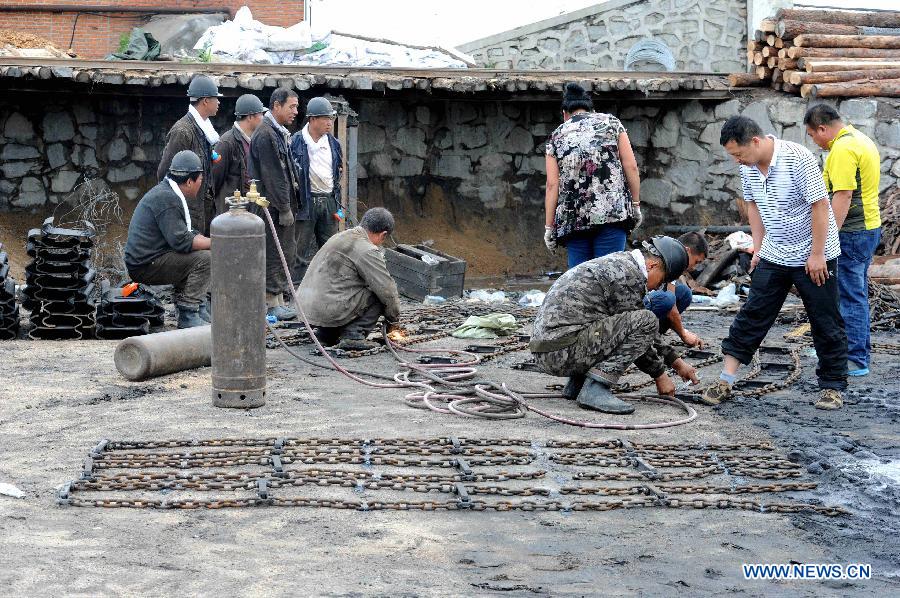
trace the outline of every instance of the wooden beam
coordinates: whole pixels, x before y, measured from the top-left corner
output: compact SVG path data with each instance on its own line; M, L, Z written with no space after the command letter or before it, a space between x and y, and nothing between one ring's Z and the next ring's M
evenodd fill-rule
M797 69L799 65L797 61L786 58L778 58L778 68L785 70L793 70Z
M771 68L766 67L762 66L757 66L756 72L758 79L763 80L771 79L773 71Z
M776 31L778 36L787 39L793 39L802 34L820 34L843 35L861 35L863 33L858 26L834 24L828 24L811 21L782 20L778 22Z
M765 19L760 22L759 30L765 33L774 33L776 28L777 22L775 19Z
M757 65L758 66L762 65L765 61L765 58L763 57L761 52L755 52L754 55L753 64Z
M763 81L759 79L755 72L751 73L732 73L727 76L730 87L757 87L763 85Z
M791 84L786 82L782 83L781 90L787 93L796 94L794 95L800 94L801 88L800 86Z
M793 47L786 50L787 57L796 59L805 58L894 58L900 59L900 49L845 48L817 48Z
M809 86L809 97L815 98L828 97L870 97L874 96L893 97L900 97L900 78L874 81L868 80L861 80L848 82L813 84Z
M845 82L866 79L889 79L900 78L900 68L895 69L878 69L841 71L820 73L811 73L796 71L787 71L784 75L786 80L795 85L799 85L819 83Z
M790 9L784 8L777 11L775 15L775 21L785 20L810 21L871 27L900 27L900 11L858 11L851 12L843 10L809 9Z
M878 62L833 60L821 59L809 59L805 58L798 61L799 67L807 72L829 72L853 70L900 68L900 60L878 59Z
M805 34L797 36L794 40L794 45L800 47L839 48L862 48L885 49L900 49L900 36L868 35L836 35L814 34Z

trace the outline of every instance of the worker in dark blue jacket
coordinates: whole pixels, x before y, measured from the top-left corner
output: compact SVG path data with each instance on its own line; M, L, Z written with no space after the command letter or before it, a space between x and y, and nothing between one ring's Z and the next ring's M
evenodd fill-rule
M291 141L292 153L298 164L301 177L300 186L300 203L309 206L309 220L297 220L295 232L297 248L292 270L292 276L296 285L301 282L312 257L338 229L338 224L342 218L341 203L342 151L340 143L332 133L336 113L329 101L323 97L315 97L308 102L306 111L307 123L301 130L293 134Z

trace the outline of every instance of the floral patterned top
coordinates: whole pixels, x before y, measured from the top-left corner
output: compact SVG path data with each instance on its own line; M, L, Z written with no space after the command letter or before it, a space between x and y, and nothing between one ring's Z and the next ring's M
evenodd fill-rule
M559 165L560 176L559 195L555 216L556 236L558 241L563 242L574 234L588 232L602 225L621 222L627 220L627 208L631 198L618 152L618 136L626 130L617 117L602 113L578 113L557 128L551 135L546 148L547 155L555 157Z

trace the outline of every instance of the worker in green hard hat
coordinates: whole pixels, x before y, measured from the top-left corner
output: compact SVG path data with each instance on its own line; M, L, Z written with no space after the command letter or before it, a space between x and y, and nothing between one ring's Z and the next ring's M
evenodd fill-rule
M203 168L202 184L198 194L198 200L190 205L192 220L198 231L205 235L209 235L209 225L215 215L214 201L209 189L211 177L211 165L218 155L213 149L220 138L210 119L218 113L220 93L215 82L207 75L197 75L191 80L187 92L190 103L187 114L177 121L168 132L166 142L157 172L157 178L161 181L167 176L173 157L182 150L190 150L200 158Z
M296 225L297 250L292 270L294 281L298 284L302 281L312 257L338 229L339 223L342 218L341 201L342 151L341 144L332 133L336 112L329 100L324 97L314 97L307 102L306 113L307 122L301 130L292 135L291 144L294 157L298 164L302 179L300 187L301 203L309 206L309 218L298 218Z
M539 367L547 374L570 377L562 394L567 398L576 400L579 406L607 413L628 414L634 411L633 406L614 396L612 389L628 366L634 363L638 369L652 377L660 394L675 395L675 384L665 371L670 367L683 379L697 383L696 370L681 358L660 336L658 318L644 306L644 294L674 281L687 269L689 262L687 251L679 241L666 236L657 236L644 243L642 249L614 253L581 263L563 274L549 290L536 318L529 347Z
M228 210L225 200L237 190L243 195L249 191L249 175L248 158L251 136L262 122L266 108L258 97L252 94L246 94L239 97L235 105L235 121L231 129L222 135L215 148L220 157L219 161L212 163L212 173L211 188L215 203L216 214L220 214Z
M201 160L192 150L182 150L173 156L167 175L140 200L130 222L125 249L125 264L132 281L153 285L173 285L178 329L205 325L211 321L206 296L210 280L210 239L196 230L190 212L190 205L199 202L198 196L203 186L203 165Z

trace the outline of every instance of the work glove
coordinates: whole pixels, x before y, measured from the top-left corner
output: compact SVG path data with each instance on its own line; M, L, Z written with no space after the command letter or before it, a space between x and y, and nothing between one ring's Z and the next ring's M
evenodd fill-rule
M283 211L279 211L278 216L278 225L285 227L293 225L295 223L294 216L290 208Z
M555 231L554 227L545 226L544 241L546 246L551 253L555 252L557 245L556 240Z
M639 204L629 203L628 214L630 218L634 221L634 230L640 227L643 221L642 213Z

